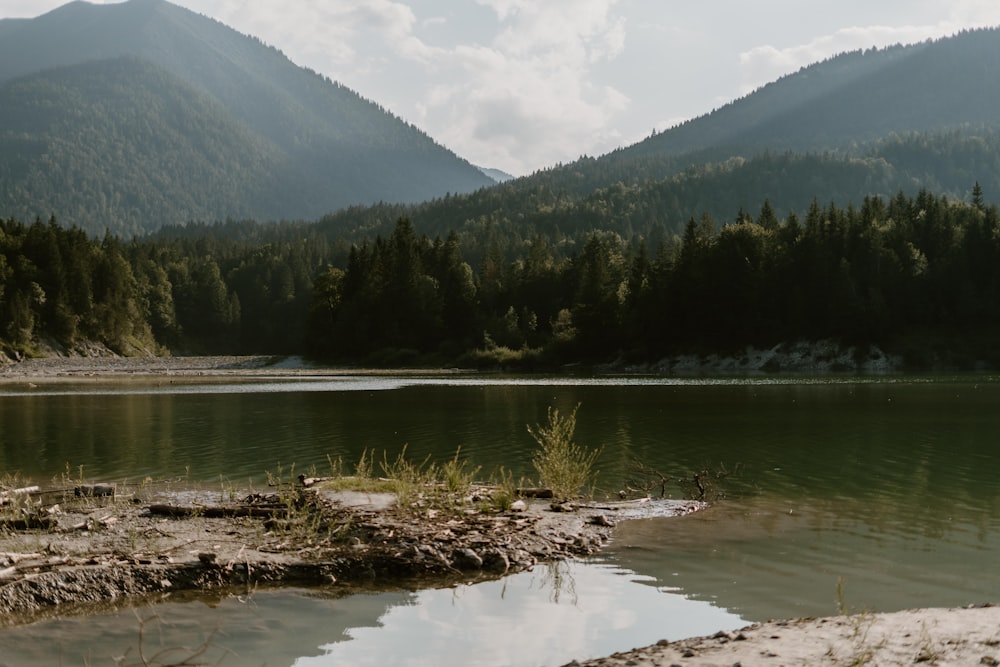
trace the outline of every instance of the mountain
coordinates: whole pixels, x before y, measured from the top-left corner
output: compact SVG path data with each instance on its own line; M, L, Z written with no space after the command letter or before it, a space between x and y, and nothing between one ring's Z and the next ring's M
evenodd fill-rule
M730 146L750 150L825 150L842 148L895 133L925 132L967 124L1000 123L1000 31L990 29L967 31L953 37L911 45L851 52L801 69L711 113L650 138L626 150L626 154L689 153Z
M514 179L514 176L502 170L491 168L480 167L481 171L496 182L501 183Z
M846 53L804 68L708 114L601 157L586 157L467 195L405 207L353 209L326 216L321 223L330 232L389 233L392 221L403 214L432 237L461 229L471 238L493 225L515 237L514 246L538 232L561 244L590 230L613 230L628 239L663 232L680 235L689 219L707 214L719 222L732 221L742 209L755 213L767 199L777 215L804 212L815 198L822 204L859 205L867 196L894 198L901 190L914 197L921 189L967 202L977 181L987 202L1000 202L1000 29L983 29L913 45Z
M748 159L766 152L831 153L861 158L874 142L916 134L931 134L957 131L970 136L1000 124L1000 29L980 29L918 44L849 52L800 69L718 109L600 157L582 159L535 174L524 182L525 188L543 184L577 198L618 182L632 184L671 177L693 167L723 163L732 158ZM824 200L825 194L818 188L814 195Z
M262 219L315 218L342 207L379 201L416 202L451 193L471 192L494 181L416 128L346 88L291 62L281 52L218 22L162 0L133 0L102 6L76 1L36 18L0 20L0 171L4 181L0 196L0 214L29 218L54 214L91 232L141 233L169 223L242 217Z

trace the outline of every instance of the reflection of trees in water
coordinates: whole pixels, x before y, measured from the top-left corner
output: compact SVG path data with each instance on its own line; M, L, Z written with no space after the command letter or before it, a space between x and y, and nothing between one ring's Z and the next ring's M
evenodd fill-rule
M567 561L556 561L543 564L540 568L543 572L539 580L539 590L550 589L548 598L551 603L557 604L561 602L563 593L570 595L570 603L574 606L578 606L579 598L576 588L576 582L571 570L571 564Z

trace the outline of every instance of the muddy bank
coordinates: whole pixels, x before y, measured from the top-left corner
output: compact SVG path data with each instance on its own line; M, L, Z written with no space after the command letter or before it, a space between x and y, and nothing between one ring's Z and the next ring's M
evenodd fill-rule
M584 662L568 663L576 667L646 667L674 665L682 667L731 667L736 665L769 667L867 665L899 667L921 664L944 666L1000 665L1000 606L981 606L961 609L922 609L897 612L769 622L751 625L741 630L674 642L663 641L655 645Z
M659 501L653 504L617 503L613 505L553 506L546 500L529 500L507 512L491 508L484 488L450 509L398 507L392 495L301 487L269 494L151 488L117 489L113 497L79 497L65 489L60 497L49 496L47 503L10 499L0 513L0 609L4 623L17 623L62 605L85 605L115 599L188 590L249 589L259 586L390 586L410 583L441 584L454 578L469 581L530 568L537 563L594 553L610 538L615 521L651 511L661 516L696 511L700 506L693 502Z

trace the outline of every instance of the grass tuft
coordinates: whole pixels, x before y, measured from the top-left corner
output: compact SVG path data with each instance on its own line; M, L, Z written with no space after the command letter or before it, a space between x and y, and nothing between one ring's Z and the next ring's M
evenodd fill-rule
M600 450L587 450L573 442L578 404L568 416L561 415L559 410L550 406L547 412L548 424L538 424L534 427L528 426L528 431L540 447L531 461L538 473L541 486L552 490L554 497L563 500L577 496L582 488L593 484L598 473L594 466Z

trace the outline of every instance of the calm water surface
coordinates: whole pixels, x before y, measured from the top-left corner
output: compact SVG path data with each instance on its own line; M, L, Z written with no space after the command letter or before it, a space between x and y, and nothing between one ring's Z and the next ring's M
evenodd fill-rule
M300 591L255 594L250 600L195 601L156 607L162 627L191 632L171 614L204 628L221 628L213 643L259 660L253 663L230 656L223 664L441 664L459 656L466 665L548 665L775 617L835 614L840 580L848 608L881 610L1000 601L1000 384L995 377L738 380L443 378L331 378L170 385L86 383L0 388L0 472L19 471L38 482L81 465L92 479L119 481L145 477L262 483L265 471L326 469L328 455L354 462L366 448L395 455L405 444L413 457L449 458L457 449L488 471L501 465L528 476L533 443L524 427L542 421L550 404L566 412L579 403L577 441L602 448L600 491L612 493L629 481L636 460L673 475L717 463L739 471L724 482L728 498L689 518L623 523L613 546L594 562L566 565L561 573L544 568L497 582L441 591L395 592L331 599ZM137 621L128 611L58 623L58 635L79 650L89 650L72 628L95 639L94 650L134 644ZM0 633L0 647L31 646L31 634L54 631L38 624ZM256 643L277 647L267 654Z

